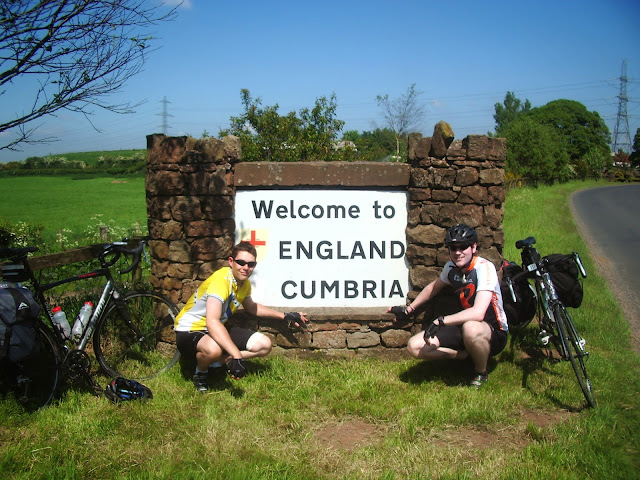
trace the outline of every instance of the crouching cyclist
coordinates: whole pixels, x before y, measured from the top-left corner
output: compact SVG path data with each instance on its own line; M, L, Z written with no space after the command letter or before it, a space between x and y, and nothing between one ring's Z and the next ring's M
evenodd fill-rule
M243 378L246 371L244 359L266 356L271 352L272 344L269 337L259 332L244 328L234 327L227 329L225 324L241 304L246 312L254 316L287 320L289 327L302 327L308 320L305 313L297 312L281 313L253 301L251 297L251 286L249 279L257 264L256 260L257 254L255 247L250 242L241 242L233 248L228 265L218 270L202 283L185 305L176 318L175 324L177 348L186 359L195 357L197 365L193 380L197 391L205 393L208 389L208 368L225 364L231 377L235 379Z
M459 299L461 310L454 314L439 317L426 326L425 330L411 337L407 346L408 351L413 357L423 359L465 359L470 357L476 371L469 385L479 389L488 379L487 365L489 357L499 354L506 346L508 327L497 273L494 264L478 255L478 236L474 229L464 224L457 224L446 231L445 244L449 250L450 257L439 277L424 288L407 307L392 307L386 311L395 314L396 319L405 321L423 304L437 295L446 284L452 286Z

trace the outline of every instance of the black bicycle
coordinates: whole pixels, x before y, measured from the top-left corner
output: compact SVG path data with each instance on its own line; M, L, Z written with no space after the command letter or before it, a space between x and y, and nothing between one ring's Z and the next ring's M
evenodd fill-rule
M513 284L518 278L524 276L528 279L532 279L535 286L538 308L538 319L540 328L539 339L542 345L546 347L550 345L554 346L561 359L571 363L581 389L590 408L596 406L596 401L585 363L590 356L586 348L586 341L579 334L563 302L559 297L550 270L553 265L570 259L576 264L582 277L586 279L586 273L581 260L577 252L567 255L560 255L554 256L554 261L541 257L539 252L533 245L537 242L533 236L516 242L516 248L521 250L523 272L507 279L513 301L516 301Z
M3 280L11 282L29 282L38 301L43 308L38 323L38 332L41 342L40 353L23 362L4 364L0 372L2 393L12 395L29 409L45 406L53 399L62 378L76 379L82 377L96 390L100 388L96 385L91 372L91 361L86 349L93 337L93 351L100 366L107 375L114 377L120 376L138 380L147 380L167 370L177 363L180 355L175 344L174 321L179 311L176 305L167 297L155 292L144 290L125 291L115 280L111 269L123 255L132 256L132 262L127 268L120 270L119 274L125 274L137 268L147 242L141 241L137 247L129 249L127 241L108 244L102 247L96 256L101 265L98 269L45 284L40 283L30 266L28 254L38 251L36 247L14 248L0 248L0 257L10 261L1 268ZM90 318L78 338L67 338L64 333L56 327L51 309L44 293L51 289L67 283L89 279L104 276L106 280L102 293Z

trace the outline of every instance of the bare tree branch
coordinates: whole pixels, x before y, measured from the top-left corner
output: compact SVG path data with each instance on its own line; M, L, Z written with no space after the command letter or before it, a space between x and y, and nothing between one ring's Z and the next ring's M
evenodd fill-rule
M418 128L425 115L425 105L419 101L418 97L422 92L415 90L415 83L408 88L406 93L391 101L388 94L383 96L377 95L376 99L388 128L393 131L396 138L396 155L399 155L400 147L400 140L409 134L411 129Z
M106 98L120 89L133 76L141 71L149 53L156 49L152 28L161 22L174 19L179 5L171 9L142 0L0 0L0 98L28 85L33 85L30 106L20 113L9 113L6 107L0 110L0 133L9 132L15 136L5 145L0 144L0 149L16 149L21 144L51 142L51 138L34 139L34 133L38 126L30 127L25 126L42 117L53 115L61 109L82 114L86 117L93 114L93 106L117 113L130 113L139 103L133 104L129 102L114 104L107 102Z

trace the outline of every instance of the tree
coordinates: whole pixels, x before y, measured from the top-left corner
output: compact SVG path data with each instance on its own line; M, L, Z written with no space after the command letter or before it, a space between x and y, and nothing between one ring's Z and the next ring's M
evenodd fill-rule
M504 129L521 114L525 114L531 110L531 105L528 99L522 104L521 100L515 97L514 92L507 92L503 104L497 103L494 106L495 110L494 119L496 123L495 131L497 136L504 136L503 133Z
M387 126L394 133L396 142L396 155L399 156L401 140L406 140L407 136L413 130L419 130L421 121L423 120L425 113L425 108L424 104L420 102L418 97L422 92L416 91L414 82L408 89L406 93L393 100L390 99L388 94L383 96L379 95L375 98L377 102Z
M291 112L283 116L278 113L279 105L261 107L261 98L253 99L248 89L244 89L240 91L245 113L237 117L231 117L231 124L229 128L220 131L220 136L235 135L240 138L243 151L243 161L289 161L332 160L340 155L332 147L345 123L335 118L337 107L335 93L328 99L324 97L317 98L313 109L303 108L298 114Z
M111 104L107 97L119 90L128 79L140 72L149 53L154 50L150 28L160 22L175 19L177 7L168 10L159 3L139 0L1 0L0 5L0 96L24 95L25 86L31 88L25 110L16 114L3 109L0 119L0 133L10 133L8 143L0 144L0 149L16 150L22 144L51 142L54 138L33 138L38 126L32 122L62 110L79 113L88 118L96 107L118 113L129 113L137 106L130 103Z
M636 167L640 166L640 129L637 129L634 139L633 146L633 151L629 157L632 167Z
M552 127L562 138L572 164L577 164L582 161L587 153L593 150L599 151L604 156L610 156L610 133L608 128L597 112L589 112L584 105L576 101L560 99L548 103L542 107L533 108L528 114L532 119L538 123Z
M560 135L551 127L539 124L528 116L524 115L511 122L503 129L503 133L507 140L507 154L506 165L508 172L515 176L525 177L536 183L541 182L550 182L557 178L565 180L570 176L567 168L568 160L568 155L564 147Z
M360 133L357 131L352 130L344 133L342 139L353 141L357 149L357 159L363 161L382 161L392 156L396 151L396 140L394 132L387 128L381 129L378 128L371 132L367 131ZM405 143L401 147L406 148Z

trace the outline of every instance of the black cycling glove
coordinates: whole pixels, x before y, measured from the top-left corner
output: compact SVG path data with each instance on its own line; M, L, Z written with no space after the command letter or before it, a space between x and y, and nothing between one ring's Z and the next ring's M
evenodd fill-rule
M410 315L406 312L406 307L402 306L395 306L390 309L390 313L391 313L396 316L396 321L407 322L410 320Z
M444 321L443 316L440 316L431 323L431 324L425 329L424 338L426 342L428 338L434 337L437 331L443 326L444 326Z
M297 328L302 328L304 327L304 323L300 314L301 313L295 312L286 312L284 318L287 323L288 327L292 329ZM298 325L295 324L297 323Z
M226 367L227 365L227 370L230 376L236 379L242 378L246 373L246 367L243 359L237 359L233 358L227 362Z

